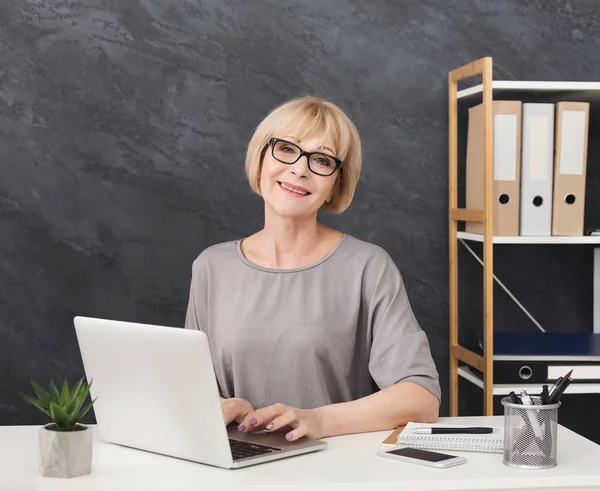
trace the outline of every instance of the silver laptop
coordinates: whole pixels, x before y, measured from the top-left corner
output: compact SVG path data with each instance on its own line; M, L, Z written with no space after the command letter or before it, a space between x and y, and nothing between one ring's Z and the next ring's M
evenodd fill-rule
M90 394L95 399L94 410L99 435L103 441L224 468L237 468L323 449L328 443L304 437L295 442L288 442L282 433L261 432L253 433L239 433L236 428L227 428L224 421L207 337L202 331L83 317L73 319L87 381L92 383Z

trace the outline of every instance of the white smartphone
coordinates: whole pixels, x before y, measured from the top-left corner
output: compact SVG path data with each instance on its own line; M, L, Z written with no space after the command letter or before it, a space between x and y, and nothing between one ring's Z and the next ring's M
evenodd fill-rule
M408 462L438 468L446 468L466 463L466 458L432 451L409 447L403 447L390 450L382 450L377 453L380 456Z

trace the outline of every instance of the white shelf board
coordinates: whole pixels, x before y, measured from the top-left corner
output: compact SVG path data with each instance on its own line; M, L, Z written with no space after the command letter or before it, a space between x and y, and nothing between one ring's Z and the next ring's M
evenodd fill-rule
M493 384L493 395L507 395L512 391L518 394L522 390L526 390L529 394L538 395L542 390L542 384ZM600 383L571 383L564 392L570 394L589 394L600 393ZM463 366L458 368L458 374L465 379L483 389L483 380L477 374L473 373L469 367ZM547 385L551 386L552 382Z
M556 94L568 92L588 92L597 93L598 98L600 98L600 82L551 81L521 81L499 80L493 80L492 85L493 91L513 91L536 92L552 94ZM480 84L464 89L457 92L457 99L465 98L482 93L484 85Z
M596 244L600 246L600 236L493 236L493 244ZM458 231L457 236L460 239L483 242L483 235L462 231Z

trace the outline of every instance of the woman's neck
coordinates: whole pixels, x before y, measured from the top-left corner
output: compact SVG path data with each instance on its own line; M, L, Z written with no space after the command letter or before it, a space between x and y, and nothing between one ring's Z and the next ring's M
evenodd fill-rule
M291 264L313 256L323 237L324 227L317 222L316 217L309 219L303 219L299 218L291 219L276 216L265 219L265 226L259 233L259 243L262 253L273 262L273 267L279 268L286 264Z
M312 264L328 253L332 248L332 241L339 238L340 233L319 223L315 217L304 219L297 218L291 219L278 216L271 216L267 213L265 217L265 223L264 228L245 241L245 253L248 259L264 266L276 269L292 269Z

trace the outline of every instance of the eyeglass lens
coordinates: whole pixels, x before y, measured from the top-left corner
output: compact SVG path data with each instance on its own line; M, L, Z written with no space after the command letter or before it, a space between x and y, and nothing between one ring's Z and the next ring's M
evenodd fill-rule
M301 151L299 147L290 143L282 141L276 141L273 147L273 154L275 158L285 163L291 164L298 160ZM336 162L329 155L315 153L309 156L309 166L312 171L320 174L327 175L331 174L336 169Z

